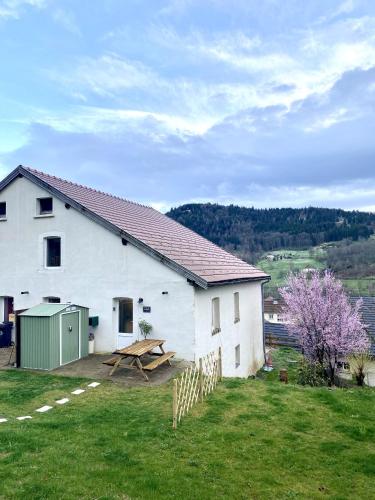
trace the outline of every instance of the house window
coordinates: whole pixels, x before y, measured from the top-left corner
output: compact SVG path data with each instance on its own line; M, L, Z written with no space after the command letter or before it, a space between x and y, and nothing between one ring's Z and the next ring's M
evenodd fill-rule
M0 219L6 219L6 202L0 202Z
M273 313L269 313L269 319L273 319L274 317Z
M212 299L212 335L214 335L220 332L221 331L220 324L220 301L219 297L217 297Z
M118 309L119 317L119 333L133 333L133 300L130 298L125 298L123 299L119 299L119 305Z
M61 303L61 299L58 297L50 296L48 297L44 297L44 302L49 303Z
M234 323L236 323L240 321L240 313L239 296L239 292L235 292L234 295Z
M46 267L61 267L61 237L47 237L45 239L46 259L45 263Z
M240 366L240 345L237 345L235 348L235 366L236 368Z
M36 201L38 201L38 214L41 215L49 215L53 213L53 201L52 197L47 197L49 198L40 198Z

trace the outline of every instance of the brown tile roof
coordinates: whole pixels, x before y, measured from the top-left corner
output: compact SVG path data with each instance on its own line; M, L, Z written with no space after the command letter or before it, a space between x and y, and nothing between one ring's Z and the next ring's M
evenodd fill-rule
M209 285L224 281L259 279L268 277L265 273L250 265L212 243L201 236L152 208L98 191L94 189L80 185L28 168L26 170L79 204L163 256L177 264L200 278Z
M278 314L282 313L283 305L283 301L279 299L280 300L275 299L269 300L265 299L264 302L264 312L274 314L272 313Z

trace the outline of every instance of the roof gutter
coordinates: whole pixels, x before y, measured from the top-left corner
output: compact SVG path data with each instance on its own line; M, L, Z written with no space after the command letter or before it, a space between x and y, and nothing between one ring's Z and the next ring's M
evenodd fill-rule
M133 236L85 207L49 184L20 165L10 173L4 180L0 182L0 192L17 177L23 176L43 189L49 192L63 202L68 204L79 212L102 226L108 230L125 239L139 249L143 251L168 267L177 272L204 289L208 286L207 281L155 250Z
M208 288L218 286L222 286L234 284L248 283L251 282L257 282L261 281L265 283L270 281L271 277L268 275L263 275L265 276L250 278L252 277L245 278L241 278L229 280L225 280L214 282L208 282L207 284Z

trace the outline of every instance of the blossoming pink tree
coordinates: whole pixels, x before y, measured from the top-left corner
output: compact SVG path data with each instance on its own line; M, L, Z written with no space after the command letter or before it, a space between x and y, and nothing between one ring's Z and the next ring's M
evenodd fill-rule
M337 365L338 360L346 357L351 354L363 353L369 349L369 340L360 316L361 299L352 307L340 281L336 279L331 272L327 271L322 275L317 271L308 276L302 273L290 275L286 286L280 289L281 295L285 302L283 313L290 334L297 336L305 356L312 362L318 362L326 371L330 383L334 384Z

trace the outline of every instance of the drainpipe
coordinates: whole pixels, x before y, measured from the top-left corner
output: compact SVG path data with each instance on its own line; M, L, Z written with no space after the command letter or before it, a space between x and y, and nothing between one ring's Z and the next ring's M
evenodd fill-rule
M267 279L261 282L261 293L262 313L262 321L263 341L263 345L264 361L264 365L266 362L266 351L265 332L264 312L264 285L270 281L272 279L270 278Z

